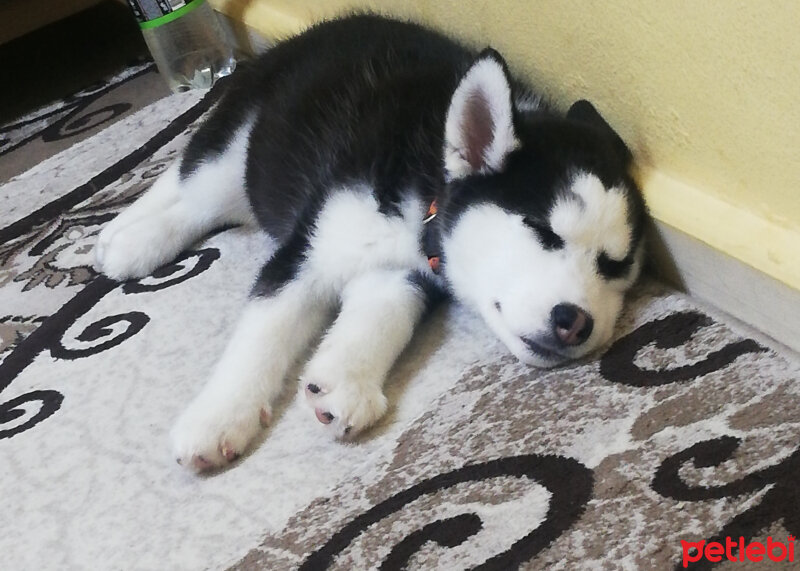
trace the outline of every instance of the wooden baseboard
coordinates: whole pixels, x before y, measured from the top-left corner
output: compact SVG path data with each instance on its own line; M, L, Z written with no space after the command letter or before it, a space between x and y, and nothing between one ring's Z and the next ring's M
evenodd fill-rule
M656 169L644 167L638 176L648 207L653 218L676 229L796 290L800 290L800 228L793 228L753 211L742 208L716 196L708 190L687 184Z
M665 223L656 221L651 227L648 238L650 250L653 255L653 270L658 277L684 291L696 299L733 317L768 336L774 343L767 340L766 344L781 348L787 348L800 353L800 292L744 263Z
M234 21L240 22L256 31L269 41L275 41L298 33L311 23L285 11L275 8L268 3L255 0L209 0L215 10Z
M233 47L238 54L243 54L249 57L260 53L270 47L273 43L260 33L242 22L222 13L218 13L220 23L225 31L228 37L233 43Z

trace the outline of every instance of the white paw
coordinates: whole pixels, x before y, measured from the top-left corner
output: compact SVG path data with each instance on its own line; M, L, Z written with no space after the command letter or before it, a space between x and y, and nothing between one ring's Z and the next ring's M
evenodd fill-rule
M201 395L181 415L171 433L173 452L178 463L192 470L199 472L224 466L238 458L269 421L271 412L265 407L259 408L250 404L241 407L230 403L213 402Z
M174 241L171 236L169 228L164 226L159 217L139 219L121 228L114 220L100 232L95 249L96 269L109 277L119 280L144 277L161 265L171 259L176 253L170 242Z
M313 410L318 421L325 425L338 438L355 435L376 423L386 413L388 402L381 389L382 379L359 379L353 376L336 378L340 373L330 371L326 374L305 374L301 380L301 390L304 394L307 402Z

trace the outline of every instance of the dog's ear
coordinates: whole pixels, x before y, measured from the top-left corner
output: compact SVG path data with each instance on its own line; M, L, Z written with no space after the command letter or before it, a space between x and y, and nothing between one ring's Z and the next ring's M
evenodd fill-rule
M502 57L494 49L486 49L480 54L460 81L452 97L446 118L444 160L447 174L450 180L470 175L501 170L506 157L518 144L514 130L511 88L507 67Z
M589 124L605 134L610 140L625 166L629 165L632 160L632 153L622 139L606 121L589 101L585 100L579 100L572 105L566 114L567 118Z

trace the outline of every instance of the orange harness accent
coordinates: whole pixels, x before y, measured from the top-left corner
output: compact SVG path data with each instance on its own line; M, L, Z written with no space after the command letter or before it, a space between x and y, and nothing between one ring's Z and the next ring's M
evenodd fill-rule
M426 224L436 217L438 210L437 201L434 199L430 205L426 215L424 219L423 218L423 223Z

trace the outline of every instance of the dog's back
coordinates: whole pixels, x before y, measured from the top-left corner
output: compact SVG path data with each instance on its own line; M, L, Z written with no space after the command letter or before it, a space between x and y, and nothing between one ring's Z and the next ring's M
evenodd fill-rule
M417 25L366 15L362 15L319 25L299 36L277 45L236 74L214 117L202 126L187 148L181 164L181 176L189 176L198 166L224 150L243 122L252 121L246 176L247 189L260 223L271 235L281 240L287 238L296 224L311 224L327 194L355 182L370 185L385 212L393 210L401 199L397 189L414 189L429 200L443 183L441 166L445 115L453 90L475 55L447 38Z

